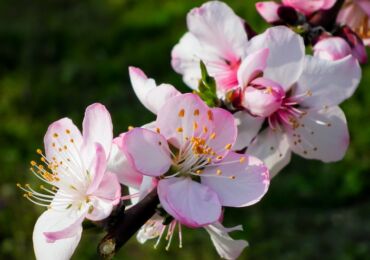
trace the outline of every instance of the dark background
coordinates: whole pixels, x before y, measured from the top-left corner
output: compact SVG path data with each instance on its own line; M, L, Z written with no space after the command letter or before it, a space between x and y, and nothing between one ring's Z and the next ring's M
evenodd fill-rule
M170 0L106 0L102 1L46 0L19 1L1 0L0 5L0 259L33 259L32 238L33 225L43 209L30 203L22 197L22 192L16 188L16 182L39 184L28 170L30 160L37 158L35 150L43 147L43 136L49 124L59 118L69 116L80 127L85 107L94 102L103 102L112 113L115 135L126 130L128 125L139 126L154 119L153 115L144 109L136 98L129 83L127 69L129 65L139 66L159 83L163 82L172 83L183 91L188 91L177 74L170 68L170 50L186 30L185 15L192 7L200 5L202 1ZM362 83L353 98L345 102L342 107L346 113L352 141L346 157L342 162L329 164L293 157L291 164L273 180L268 194L258 205L247 208L227 210L225 222L229 226L243 223L245 230L235 236L249 240L251 246L243 253L242 258L257 259L319 259L365 259L370 253L370 182L369 177L370 161L370 68L365 65ZM217 255L205 230L195 230L185 229L184 234L184 249L178 249L176 238L169 252L164 251L165 242L155 251L152 241L142 246L133 238L120 252L117 259L215 259ZM254 7L255 1L234 0L228 2L238 15L246 19L259 33L268 26L258 15ZM103 234L93 229L84 231L82 240L73 259L96 259L96 244Z

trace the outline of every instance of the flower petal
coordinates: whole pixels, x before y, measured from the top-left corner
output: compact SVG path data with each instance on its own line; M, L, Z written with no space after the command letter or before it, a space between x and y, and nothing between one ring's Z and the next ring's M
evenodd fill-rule
M305 48L302 37L286 27L282 26L277 26L267 30L263 33L252 38L247 49L249 54L261 49L268 48L269 52L266 69L264 71L264 77L277 82L287 91L298 79L302 72L303 68L305 53Z
M345 116L342 110L338 107L334 106L326 109L318 110L308 110L306 115L300 120L300 127L293 129L286 125L285 130L287 133L291 149L296 153L305 158L312 159L317 159L326 162L332 162L341 160L345 154L349 144L349 135Z
M95 151L94 155L94 159L92 161L91 166L88 170L88 174L92 181L89 186L87 192L89 194L93 193L97 189L101 182L103 178L107 168L107 164L106 157L104 149L101 144L97 143L95 143L94 151Z
M167 141L162 135L146 129L142 128L135 128L124 135L123 140L123 146L124 152L127 158L133 167L138 171L145 175L152 176L160 176L168 171L172 163L170 155L170 151L168 146Z
M82 153L85 165L89 167L95 155L95 143L100 143L104 149L106 157L108 158L110 153L111 145L113 138L113 127L110 114L107 110L104 105L97 103L91 105L87 108L85 112L85 116L83 122L83 142Z
M278 9L281 5L273 1L266 1L264 2L257 2L256 4L256 8L258 12L264 19L266 21L269 23L272 23L280 21L280 18L278 14Z
M263 73L263 72L266 67L268 57L269 53L269 49L267 48L263 48L265 49L260 49L248 55L242 62L238 70L237 76L238 78L238 82L240 87L244 87L248 86L248 84L260 74Z
M256 117L252 116L248 113L245 111L239 111L233 114L236 119L237 123L237 129L238 135L235 143L233 147L234 150L240 150L248 146L254 137L256 137L265 119L261 117Z
M35 254L37 259L41 260L58 259L65 260L70 259L74 252L80 240L82 231L82 227L81 225L75 230L75 234L67 238L62 239L58 240L53 243L47 242L44 232L61 228L65 227L66 222L72 222L76 220L73 217L71 220L69 214L66 212L55 211L51 210L47 210L40 216L35 225L33 233L33 241Z
M248 242L243 240L235 240L230 237L228 233L234 231L238 230L242 231L243 230L242 226L238 226L231 228L225 228L221 223L217 222L205 227L206 231L208 232L213 243L217 251L221 258L225 259L229 259L233 260L238 258L244 249L244 248L248 246Z
M162 84L157 87L156 82L152 79L147 77L141 69L133 67L129 67L129 72L131 83L133 87L135 93L139 99L142 104L149 110L156 115L160 108L165 102L165 101L173 96L180 94L172 85L166 84Z
M189 227L198 227L210 224L218 220L221 215L221 206L216 193L207 187L188 178L174 178L160 180L158 184L158 194L162 207L171 215L181 223Z
M143 178L143 175L139 172L130 164L125 155L123 151L123 139L125 132L118 137L113 140L112 148L108 162L107 171L111 172L117 175L118 179L120 183L126 186L131 187L138 189L139 188Z
M161 109L158 114L156 121L156 124L162 135L172 144L178 147L185 142L185 137L200 136L204 128L208 128L208 135L213 128L213 122L208 115L209 107L196 95L191 93L171 98Z
M260 133L252 142L248 148L246 153L253 155L262 160L269 169L270 173L270 178L272 178L290 162L291 156L290 146L288 142L287 136L278 130L274 131L269 128Z
M339 37L329 37L321 40L317 43L315 44L313 49L314 51L314 56L321 58L321 59L332 60L332 61L341 59L351 54L353 52L352 51L349 45L343 38Z
M258 159L256 157L234 153L235 152L230 152L220 163L206 167L201 175L201 183L211 188L218 195L221 205L232 207L245 207L257 203L264 195L267 192L269 184L269 175L267 167ZM221 173L221 176L217 175L217 171Z
M329 61L314 57L307 56L305 63L305 68L298 82L296 90L294 91L294 95L307 95L300 104L307 107L320 109L326 106L330 106L339 104L348 98L352 96L360 81L361 77L361 69L356 59L352 56L348 56L340 60L334 61Z
M61 154L58 149L61 148L63 149L64 145L74 149L69 149L69 151L75 159L79 157L78 153L82 143L82 136L79 130L73 123L69 118L64 118L54 122L49 126L44 138L45 150L45 155L49 161L53 161L52 158L55 157L58 162L65 159L61 158ZM73 142L72 144L71 139Z

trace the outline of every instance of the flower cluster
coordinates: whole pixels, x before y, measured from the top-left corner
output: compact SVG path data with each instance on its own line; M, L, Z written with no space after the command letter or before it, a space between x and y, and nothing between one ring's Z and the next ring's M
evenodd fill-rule
M93 104L86 109L82 134L69 118L63 118L50 125L44 137L45 151L37 150L41 163L31 161L31 172L44 183L37 191L28 184L18 186L24 192L24 197L34 203L47 208L37 221L34 230L33 239L36 259L70 259L82 234L82 222L86 219L96 222L107 219L118 205L123 200L131 200L131 207L138 206L149 193L155 191L159 202L155 214L150 214L137 234L138 241L142 243L156 238L155 249L164 236L167 241L167 251L177 228L180 248L182 245L183 227L206 229L221 258L236 259L249 243L242 240L233 240L228 233L242 229L241 225L227 229L222 225L224 211L231 207L247 207L259 202L266 193L271 179L289 163L292 152L305 158L329 162L341 160L345 154L350 141L345 115L338 105L353 95L361 79L360 64L367 60L362 39L368 44L368 18L370 7L366 1L346 1L332 30L326 29L326 23L318 33L314 24L319 14L337 7L339 1L332 0L312 1L293 1L283 0L281 4L274 2L261 2L256 4L258 12L273 26L261 34L251 33L245 21L223 2L212 1L190 11L187 16L188 30L172 49L172 68L183 77L183 81L192 89L193 93L181 93L171 84L158 84L137 67L129 67L129 74L134 91L141 103L156 116L156 120L140 127L131 127L114 139L110 115L102 104ZM306 55L306 45L313 46L313 55ZM353 17L354 11L362 15L361 22ZM298 34L303 25L308 25L307 29Z

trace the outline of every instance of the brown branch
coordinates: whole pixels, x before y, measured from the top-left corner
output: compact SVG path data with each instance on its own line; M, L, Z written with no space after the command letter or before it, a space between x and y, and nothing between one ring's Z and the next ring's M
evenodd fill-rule
M158 203L159 205L159 200L156 188L138 203L129 209L125 211L123 206L117 214L118 219L112 226L108 228L108 234L103 238L99 244L98 249L98 253L102 259L111 259L115 254L146 222L148 220L155 214Z

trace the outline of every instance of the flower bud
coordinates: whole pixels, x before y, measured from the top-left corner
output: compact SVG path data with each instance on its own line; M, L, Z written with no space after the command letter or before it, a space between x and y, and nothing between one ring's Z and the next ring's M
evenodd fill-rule
M346 40L352 50L352 55L356 58L357 58L360 63L363 64L367 62L367 54L366 49L362 40L350 27L344 25L338 33L338 37L339 36Z
M343 39L339 37L327 37L318 41L315 45L313 49L314 51L314 56L316 56L322 59L331 60L333 61L341 59L347 56L348 55L352 54L352 51L348 43Z
M285 96L285 92L283 88L278 84L270 80L263 78L257 78L251 82L249 86L244 89L242 99L242 103L243 107L247 109L251 114L262 117L268 117L276 111L281 107L282 101Z

